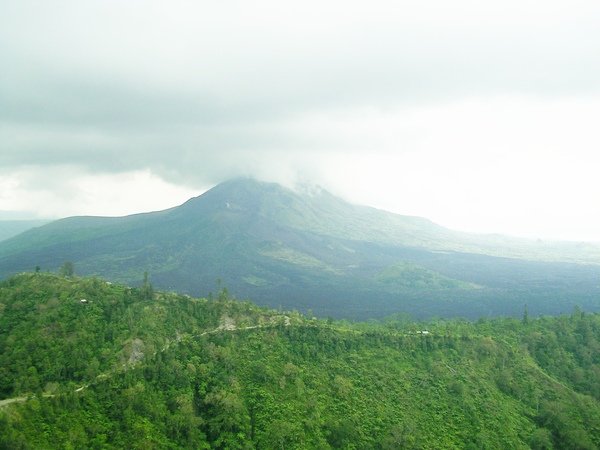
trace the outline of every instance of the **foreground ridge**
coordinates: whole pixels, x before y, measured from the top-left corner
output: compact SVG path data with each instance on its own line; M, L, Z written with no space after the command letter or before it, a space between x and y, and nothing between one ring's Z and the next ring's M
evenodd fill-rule
M378 322L352 322L306 317L296 312L275 311L231 299L224 290L210 300L109 283L97 278L68 278L41 273L19 275L0 284L0 349L1 375L0 442L11 448L376 448L596 448L600 443L600 381L599 376L600 316L575 310L571 315L552 318L495 319L472 322L461 320L413 321L401 314Z

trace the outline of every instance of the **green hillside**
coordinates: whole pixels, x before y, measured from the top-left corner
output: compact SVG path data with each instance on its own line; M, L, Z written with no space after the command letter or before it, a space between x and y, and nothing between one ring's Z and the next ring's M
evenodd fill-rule
M482 320L474 323L452 319L423 323L396 316L381 322L337 322L261 308L229 299L225 290L205 300L172 293L156 292L149 283L135 289L94 278L67 278L40 273L19 275L0 283L0 449L88 448L210 448L275 449L518 448L593 449L600 446L600 315L575 312L562 317Z
M420 288L425 289L474 289L479 286L450 278L415 264L403 262L391 266L386 268L376 275L376 279L386 284L402 289L416 289Z
M295 192L278 185L239 178L222 184L180 206L163 211L120 217L75 217L63 219L28 231L0 243L0 279L38 267L43 271L55 271L66 261L73 262L77 274L99 276L114 282L140 287L145 272L149 273L156 287L203 297L220 279L237 298L251 298L259 304L277 308L311 310L319 317L356 318L379 318L402 311L420 318L440 316L474 318L498 315L520 315L526 303L534 314L557 314L570 312L576 303L587 311L600 311L600 264L572 264L599 261L595 246L564 244L557 247L535 242L455 233L421 218L402 216L351 204L324 191L307 193Z

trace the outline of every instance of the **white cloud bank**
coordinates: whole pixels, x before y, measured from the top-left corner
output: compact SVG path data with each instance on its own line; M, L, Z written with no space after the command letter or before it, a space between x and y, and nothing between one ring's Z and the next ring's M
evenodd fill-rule
M307 1L295 4L261 0L256 2L152 1L58 1L8 0L0 3L0 211L21 211L23 215L60 216L79 214L118 215L173 206L219 181L244 174L289 184L299 181L319 183L348 199L407 214L417 214L458 229L557 238L600 240L600 179L596 176L600 143L597 120L600 115L600 3L593 1L533 1L477 2Z

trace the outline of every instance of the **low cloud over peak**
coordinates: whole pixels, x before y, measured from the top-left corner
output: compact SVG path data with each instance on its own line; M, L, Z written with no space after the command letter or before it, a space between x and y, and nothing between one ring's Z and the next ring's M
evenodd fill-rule
M172 2L62 1L49 3L9 0L0 5L0 146L0 176L6 189L0 197L0 209L49 209L48 198L59 199L72 190L75 181L122 183L106 189L116 191L146 179L148 196L162 199L157 186L195 194L224 179L249 175L290 185L308 179L348 198L405 213L423 215L454 227L567 236L589 235L564 221L559 229L540 229L555 217L556 204L571 224L585 220L600 229L600 219L577 207L600 193L600 186L586 175L594 165L599 141L592 118L600 114L600 6L593 1L505 2L495 5L466 1L451 3L430 0L412 5L400 2L304 2L293 6L274 1L205 3L179 0ZM56 210L54 214L74 213L92 206L96 197L105 210L110 202L99 193L87 196L85 206L73 198L68 209ZM534 201L540 221L522 215Z

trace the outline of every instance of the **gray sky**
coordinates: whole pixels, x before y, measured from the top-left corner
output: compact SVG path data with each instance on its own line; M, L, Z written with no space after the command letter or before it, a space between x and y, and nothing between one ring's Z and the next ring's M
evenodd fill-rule
M66 0L60 1L0 0L0 217L56 217L79 214L118 215L171 207L232 176L247 175L288 184L317 183L349 200L405 214L425 216L445 226L471 231L498 232L536 237L600 241L600 3L594 0L414 1L238 1Z

